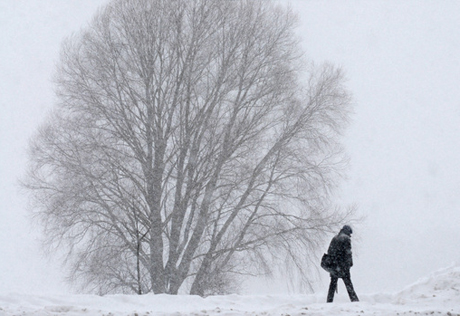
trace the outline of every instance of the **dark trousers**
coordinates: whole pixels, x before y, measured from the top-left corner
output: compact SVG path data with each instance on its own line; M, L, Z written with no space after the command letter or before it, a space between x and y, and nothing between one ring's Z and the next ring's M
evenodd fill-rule
M351 281L351 277L349 272L345 274L345 275L341 277L343 280L347 290L349 297L352 302L356 302L359 301L358 297L354 290L353 285ZM333 302L334 294L337 288L338 278L340 277L331 274L331 280L330 284L327 298L327 302L329 303Z

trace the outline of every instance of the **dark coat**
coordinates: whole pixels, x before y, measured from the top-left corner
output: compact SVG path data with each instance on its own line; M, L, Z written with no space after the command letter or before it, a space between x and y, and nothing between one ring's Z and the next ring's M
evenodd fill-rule
M328 255L332 257L334 264L336 272L331 274L336 277L343 278L349 275L349 270L353 265L350 233L346 230L342 229L332 240L328 249Z

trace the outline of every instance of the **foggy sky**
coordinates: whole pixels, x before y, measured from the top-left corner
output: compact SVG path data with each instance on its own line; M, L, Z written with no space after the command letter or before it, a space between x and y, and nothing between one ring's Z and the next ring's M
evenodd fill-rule
M294 12L298 12L302 42L308 58L318 63L326 61L342 67L348 78L348 87L354 97L354 112L351 123L343 139L350 161L347 180L343 181L338 199L344 204L356 203L365 220L354 226L353 246L355 257L351 275L358 293L364 293L399 290L436 270L460 261L460 167L460 62L460 1L291 1ZM51 78L63 38L85 26L104 0L63 1L59 0L0 0L0 272L0 292L64 292L59 264L43 259L38 244L39 235L28 215L26 197L19 192L18 178L23 175L27 165L26 152L28 141L43 121L54 100ZM275 286L266 286L258 292L279 291Z

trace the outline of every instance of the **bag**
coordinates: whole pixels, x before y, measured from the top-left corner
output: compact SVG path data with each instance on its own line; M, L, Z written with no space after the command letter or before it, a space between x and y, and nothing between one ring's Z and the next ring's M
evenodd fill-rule
M323 254L321 261L321 266L323 269L329 273L331 273L335 271L335 265L333 261L333 258L327 254Z

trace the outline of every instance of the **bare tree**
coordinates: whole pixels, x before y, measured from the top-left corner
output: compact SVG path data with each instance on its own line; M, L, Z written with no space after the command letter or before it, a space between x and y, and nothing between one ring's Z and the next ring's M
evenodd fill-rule
M295 34L296 17L291 11L267 1L173 0L120 0L111 2L96 15L90 26L64 41L56 76L58 103L55 110L31 143L29 172L25 184L35 202L36 214L43 224L47 245L66 250L71 279L95 292L178 293L179 289L200 295L223 293L236 286L239 275L270 273L280 258L304 273L325 231L341 222L344 214L333 206L332 194L346 162L338 140L348 118L350 100L341 71L330 65L315 66L304 62Z

